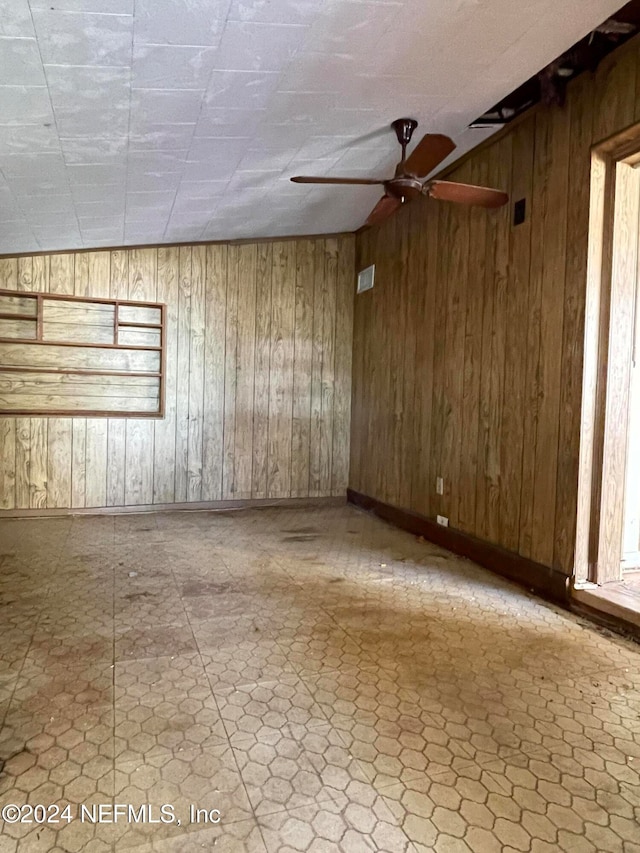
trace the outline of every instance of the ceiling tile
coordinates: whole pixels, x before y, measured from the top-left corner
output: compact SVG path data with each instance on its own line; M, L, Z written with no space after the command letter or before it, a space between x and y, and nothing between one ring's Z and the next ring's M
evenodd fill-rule
M0 187L0 222L13 221L15 220L24 221L24 215L13 194L7 185L3 183Z
M91 109L80 106L56 109L56 123L61 135L69 137L99 137L103 138L120 137L127 132L129 110L126 104L115 105L111 104L102 109L97 108Z
M26 217L33 230L45 228L52 228L59 227L66 230L77 228L78 224L75 212L63 212L49 213L45 211L39 211L31 213Z
M127 209L147 208L155 208L159 209L164 206L171 205L175 198L175 191L158 191L154 192L150 191L141 191L139 192L127 192L126 203L127 201Z
M64 239L64 244L67 249L82 248L82 240L78 229L71 227L67 228L55 226L33 228L32 231L40 249L43 251L51 250L55 248L59 239Z
M0 0L0 36L26 37L30 37L34 36L34 32L28 0Z
M217 182L223 180L228 181L234 172L241 155L234 161L225 162L221 160L216 160L201 162L187 162L183 174L183 180L190 181Z
M133 245L156 244L162 242L166 223L162 223L152 227L140 222L133 222L125 227L125 232L124 237L126 244Z
M375 53L373 49L382 38L394 32L398 25L402 26L402 4L382 4L374 1L368 3L332 2L329 5L330 14L319 16L312 26L311 35L311 42L316 50L327 53L338 53L348 56L358 49L368 52L375 62ZM433 3L426 4L422 3L422 16L427 17L430 9L437 5ZM417 22L414 17L413 23L417 32L423 32L424 24L416 26Z
M134 45L132 83L134 88L158 89L186 89L205 90L214 64L216 52L213 48L169 45Z
M326 0L281 0L275 3L270 0L232 0L228 17L229 21L270 23L283 24L306 24L313 20L327 3Z
M126 159L128 147L128 140L127 136L108 138L89 138L85 137L65 138L60 138L60 144L66 164L90 164L94 163L107 164L121 164L126 163Z
M238 137L234 138L224 137L218 138L200 137L193 140L189 153L188 160L192 162L201 162L208 165L213 163L222 164L234 164L233 169L239 163L250 142L249 138Z
M71 184L88 184L92 185L99 184L112 184L117 183L126 179L126 166L115 164L76 164L67 165L66 170Z
M83 12L88 13L99 13L107 15L133 15L135 0L29 0L30 4L33 9L50 9L53 3L56 10L61 11Z
M132 116L130 123L130 142L132 149L140 150L165 151L188 149L195 131L196 124L155 124L139 120Z
M14 125L0 125L0 154L39 152L55 152L60 150L60 141L57 134L56 128L51 125L47 127L43 125L28 125L24 126Z
M55 214L59 213L70 214L75 212L75 207L73 198L70 193L59 195L49 194L41 196L36 196L24 197L21 201L21 206L26 216L30 218L34 214L38 212L49 214Z
M118 192L112 196L108 195L109 187L102 186L98 188L101 192L101 198L97 201L75 201L75 207L79 220L86 219L98 218L102 216L124 216L124 201L125 195L124 191ZM78 197L74 193L74 198ZM84 185L83 189L88 188Z
M195 130L195 137L210 137L219 136L242 137L253 136L266 114L266 110L248 109L234 109L204 108L200 115Z
M128 68L57 65L48 65L46 69L47 80L55 109L80 105L89 108L97 105L101 107L114 101L119 103L127 101L130 83L130 72Z
M54 153L32 153L4 155L0 157L0 169L7 180L14 177L49 178L55 179L60 178L64 179L66 174L64 161L59 151Z
M150 172L180 172L184 167L188 151L186 149L179 151L170 151L166 152L158 151L137 151L131 150L129 156L129 161L132 171L141 173Z
M183 214L173 211L168 223L168 229L172 231L185 228L196 229L200 230L205 227L209 219L209 214L205 211L193 211Z
M35 38L12 38L0 36L0 67L2 71L2 85L14 85L37 86L46 84L37 43Z
M182 172L157 173L146 173L135 171L129 176L127 183L127 189L131 191L172 191L174 194L180 183Z
M94 204L105 204L105 210L110 204L117 205L124 210L125 190L125 185L124 181L120 183L104 184L91 183L93 184L70 184L71 193L76 203L76 207L79 212L86 211L85 205ZM115 210L107 212L117 212Z
M89 249L92 248L121 246L124 240L123 233L123 229L99 229L95 230L84 229L81 231L83 248Z
M212 180L208 181L188 180L183 179L180 185L176 198L176 203L194 201L194 209L204 209L196 203L200 200L208 200L222 194L228 184L228 180Z
M62 137L122 137L127 135L129 116L130 90L129 86L130 72L127 68L46 66L46 73L59 131Z
M233 22L228 22L215 57L215 67L223 70L274 71L281 69L282 65L290 61L301 47L308 32L308 27L301 26Z
M214 70L211 76L205 98L205 104L211 108L239 108L260 110L265 108L271 96L278 86L279 76L277 72L248 72L224 70Z
M124 227L124 217L121 215L110 215L112 216L92 217L78 217L78 221L80 228L84 233L85 230L108 229L118 229L122 231Z
M249 148L238 165L238 171L255 170L276 170L280 172L285 168L292 159L293 153L291 150L256 148Z
M136 0L135 42L139 43L156 44L214 46L218 44L226 20L229 7L229 0L175 0L170 4L164 4L154 0Z
M201 109L203 92L191 90L133 89L131 93L131 113L135 123L139 121L158 124L172 124L193 123L197 121Z
M90 14L43 9L33 9L33 18L43 62L47 64L68 65L129 66L131 58L133 17L126 15L98 14Z
M4 86L0 84L0 125L53 124L53 115L48 91L46 87Z

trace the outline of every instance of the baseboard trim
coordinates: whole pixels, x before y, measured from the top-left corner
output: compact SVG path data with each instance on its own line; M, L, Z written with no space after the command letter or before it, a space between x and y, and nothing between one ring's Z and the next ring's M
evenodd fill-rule
M313 497L266 499L224 500L218 501L111 507L31 509L0 510L0 518L15 518L50 517L76 515L104 515L180 511L180 512L215 511L228 511L257 508L281 507L285 508L326 507L345 506L347 496L329 496L327 497Z
M417 513L395 507L348 488L347 500L356 506L368 511L400 528L469 559L498 574L511 580L551 601L567 605L569 600L570 577L559 571L457 530L439 525L434 521Z

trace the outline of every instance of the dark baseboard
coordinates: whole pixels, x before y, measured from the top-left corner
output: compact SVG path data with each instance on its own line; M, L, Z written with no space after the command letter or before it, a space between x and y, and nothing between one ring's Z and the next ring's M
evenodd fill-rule
M562 572L456 530L442 526L422 515L387 504L350 489L346 494L349 502L368 511L400 528L469 559L488 569L521 585L547 599L566 606L569 600L570 578Z

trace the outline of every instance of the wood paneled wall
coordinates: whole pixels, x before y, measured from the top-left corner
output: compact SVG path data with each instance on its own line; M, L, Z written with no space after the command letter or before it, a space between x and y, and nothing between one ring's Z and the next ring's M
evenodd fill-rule
M357 269L376 263L376 288L355 298L354 375L350 486L381 501L430 516L447 515L450 526L570 574L574 565L588 235L591 145L640 119L640 42L637 38L604 60L595 75L585 74L571 84L565 108L539 108L503 136L462 163L450 177L454 180L489 184L509 191L512 203L500 211L488 212L419 199L379 227L360 233L357 246ZM512 226L513 202L526 197L527 215L524 225ZM444 477L444 495L436 495L436 476Z
M164 419L0 417L0 509L110 507L273 498L343 496L348 478L354 269L354 240L353 236L241 244L171 247L47 255L0 259L0 288L163 302L167 305L166 413Z

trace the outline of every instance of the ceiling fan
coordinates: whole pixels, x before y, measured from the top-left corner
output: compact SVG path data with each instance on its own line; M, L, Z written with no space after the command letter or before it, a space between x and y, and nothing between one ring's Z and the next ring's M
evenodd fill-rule
M416 120L409 118L401 118L394 121L391 125L402 148L402 157L396 168L394 177L390 179L373 179L363 178L296 176L291 178L291 182L302 183L350 185L384 185L385 194L376 205L366 221L366 225L374 225L384 220L406 202L420 195L425 195L435 199L490 208L496 208L508 203L508 194L495 189L439 180L425 180L423 179L457 147L449 137L437 134L426 134L407 158L406 149L418 124Z

